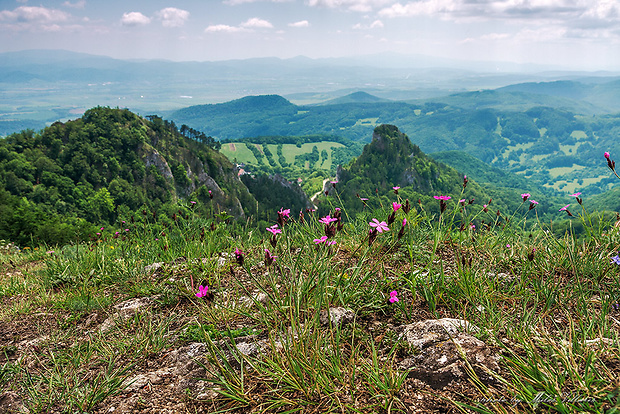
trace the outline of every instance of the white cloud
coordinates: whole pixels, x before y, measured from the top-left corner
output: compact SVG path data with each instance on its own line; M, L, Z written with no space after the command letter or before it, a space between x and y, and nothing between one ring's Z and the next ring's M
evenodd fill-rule
M124 13L121 19L121 24L127 26L136 26L145 25L150 23L151 19L139 12L127 12L129 13Z
M422 1L410 2L404 5L400 3L393 4L392 6L383 9L379 11L379 15L387 17L409 17L421 15L433 15L439 13L447 13L457 11L459 7L463 7L462 0L420 0Z
M311 26L310 25L310 23L306 20L296 22L287 24L290 27L299 28L303 28Z
M567 30L563 28L543 27L545 28L533 29L523 29L513 37L518 42L528 42L537 43L541 42L552 41L564 38L567 34Z
M161 10L156 13L157 18L161 19L163 27L179 27L184 25L189 18L190 14L188 11L172 7L168 7Z
M241 27L246 28L268 29L274 28L273 27L273 25L268 21L258 18L250 18L245 22L241 24Z
M216 32L225 33L251 32L255 29L272 29L273 25L268 21L258 18L251 18L246 21L242 23L238 26L233 26L222 24L208 26L204 31L207 33L218 33Z
M64 22L69 20L70 15L62 11L43 7L20 6L12 11L6 10L0 11L0 21L9 21L23 23L31 23L35 22L40 23Z
M620 3L615 0L604 0L596 2L582 15L587 18L592 18L606 20L617 20L620 16Z
M370 29L374 29L383 28L384 26L383 22L379 20L376 20L369 25L369 26L358 23L353 26L352 25L352 29L357 30Z
M343 8L353 11L367 13L377 8L393 2L393 0L306 0L307 4L312 7Z
M204 31L207 33L215 33L219 32L228 33L232 33L239 32L247 30L246 29L238 27L221 24L217 25L212 25L207 27Z
M489 33L487 34L483 35L479 38L482 40L489 41L494 41L503 40L509 38L511 35L507 33Z
M276 3L280 3L289 2L293 0L226 0L222 3L229 5L238 5L242 4L259 2L260 1L264 1Z
M380 16L391 18L400 17L433 16L442 18L446 20L512 20L538 22L562 22L567 24L581 19L620 20L620 3L616 0L417 0L404 3L397 2L378 11ZM346 1L344 0L310 0L314 1Z
M72 3L69 1L65 1L62 5L66 7L78 9L82 9L85 7L86 3L86 1L84 0L79 0L74 3Z

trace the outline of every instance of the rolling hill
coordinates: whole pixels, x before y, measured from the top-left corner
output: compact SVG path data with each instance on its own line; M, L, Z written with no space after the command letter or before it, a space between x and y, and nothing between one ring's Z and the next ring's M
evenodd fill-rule
M334 135L360 142L367 140L376 126L384 123L398 125L423 152L462 151L498 168L520 174L557 191L568 193L587 188L590 193L600 193L616 183L605 174L605 167L599 158L604 151L620 152L620 145L614 137L620 132L619 117L612 115L583 115L571 110L544 106L527 105L517 110L501 110L494 107L517 107L521 105L513 97L526 92L500 92L491 91L446 97L448 103L440 101L415 104L400 102L351 103L297 106L281 97L271 96L253 96L223 104L190 107L170 114L177 123L186 123L218 138L226 138L232 141L247 137L325 134ZM543 103L560 98L538 95ZM471 103L477 99L480 107Z

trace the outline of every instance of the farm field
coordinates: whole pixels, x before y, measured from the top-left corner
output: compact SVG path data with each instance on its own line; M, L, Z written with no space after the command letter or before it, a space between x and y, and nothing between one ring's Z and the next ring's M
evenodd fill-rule
M335 148L343 148L344 144L327 141L322 141L314 143L303 143L300 148L294 144L282 144L282 154L286 162L291 165L295 163L295 157L312 153L315 145L319 154L319 159L314 168L329 170L332 168L332 150ZM220 151L230 160L234 162L256 165L259 164L253 153L249 150L244 142L224 143ZM272 144L264 144L272 154L277 167L285 167L280 164L277 149L278 145ZM262 144L249 144L256 146L258 150L264 153ZM324 150L328 156L324 159L321 155ZM263 164L269 163L265 157ZM308 168L308 163L306 162L306 168Z

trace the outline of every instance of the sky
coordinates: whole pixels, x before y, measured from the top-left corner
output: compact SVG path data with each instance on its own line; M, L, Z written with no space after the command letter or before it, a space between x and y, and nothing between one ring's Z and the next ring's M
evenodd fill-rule
M264 0L0 0L0 52L34 49L61 49L120 58L159 59L178 61L212 61L261 57L289 58L302 55L312 58L353 56L389 52L424 55L462 60L511 62L590 70L620 70L620 0Z

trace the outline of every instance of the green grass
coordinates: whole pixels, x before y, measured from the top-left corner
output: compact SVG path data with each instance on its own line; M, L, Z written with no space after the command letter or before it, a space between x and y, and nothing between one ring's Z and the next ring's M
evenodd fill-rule
M580 131L576 130L571 133L571 137L572 137L579 140L586 139L587 139L587 135L585 131Z
M324 202L332 203L331 217L338 215L334 207L343 208L333 246L314 243L327 231L316 215L308 212L303 221L289 220L277 236L248 224L191 216L178 219L161 234L140 215L125 236L115 238L113 227L89 243L0 254L0 321L6 336L0 338L5 359L0 360L0 393L13 389L32 413L63 412L94 412L116 406L128 398L122 394L128 378L158 369L172 351L194 342L204 343L207 359L197 361L207 369L202 380L217 396L206 405L188 388L185 397L176 397L188 411L323 412L405 412L409 410L493 413L581 412L608 413L619 399L620 321L620 267L610 261L620 247L620 230L600 214L573 206L574 219L567 232L558 238L525 202L516 210L497 213L474 203L463 208L455 202L462 195L454 194L442 216L432 216L422 210L396 211L396 222L369 242L370 219L386 220L393 206L350 217L336 196ZM410 370L401 367L402 358L418 355L400 336L397 327L426 319L445 317L465 319L481 329L474 335L500 357L493 384L480 380L477 361L462 360L469 373L459 382L437 390L412 377ZM101 330L102 320L115 314L114 306L133 298L151 298L149 305ZM349 308L355 317L345 325L321 324L321 312L334 307ZM252 354L240 353L235 343L259 341L262 351ZM199 284L207 284L214 297L208 300L196 297ZM11 347L8 338L32 341L36 348ZM265 248L278 257L273 264L265 263ZM171 387L153 385L152 398ZM389 303L390 291L398 291L399 302ZM235 248L243 251L243 263L235 259ZM570 230L579 224L585 230L580 236ZM158 270L145 271L145 266L160 262ZM404 202L393 194L393 202Z
M582 143L581 144L580 142L573 145L560 145L560 151L561 151L566 155L574 155L577 151L579 147Z
M579 165L576 165L576 164L571 167L561 167L551 168L548 170L549 174L552 178L556 178L563 175L567 175L575 172L580 170L584 170L586 167Z
M374 127L379 125L378 123L378 119L380 118L366 118L364 119L359 119L357 120L355 125L353 126L372 126Z
M601 176L590 178L576 178L572 180L558 180L551 184L546 184L543 186L553 188L557 190L572 193L588 186L588 185L595 184L601 181L607 177L607 175L601 175Z
M232 161L236 160L240 163L246 163L257 164L256 158L250 150L246 147L245 143L230 143L226 144L223 144L220 152Z
M527 143L523 144L518 144L507 146L505 150L502 154L504 158L507 158L510 153L514 151L516 151L520 149L525 151L533 146L533 143Z
M328 154L328 158L322 164L320 158L316 165L318 169L330 170L332 166L332 148L342 148L344 145L339 143L328 141L323 141L314 143L304 143L300 148L293 144L283 144L282 153L287 163L293 164L297 155L310 154L315 145L320 153L325 149ZM257 161L253 154L245 145L245 143L231 143L223 145L220 151L228 158L232 161L236 159L240 163L246 163L256 165ZM277 145L271 144L267 146L272 153L277 166L282 167L278 161L277 150ZM262 153L262 144L257 146ZM234 146L235 150L231 150Z

